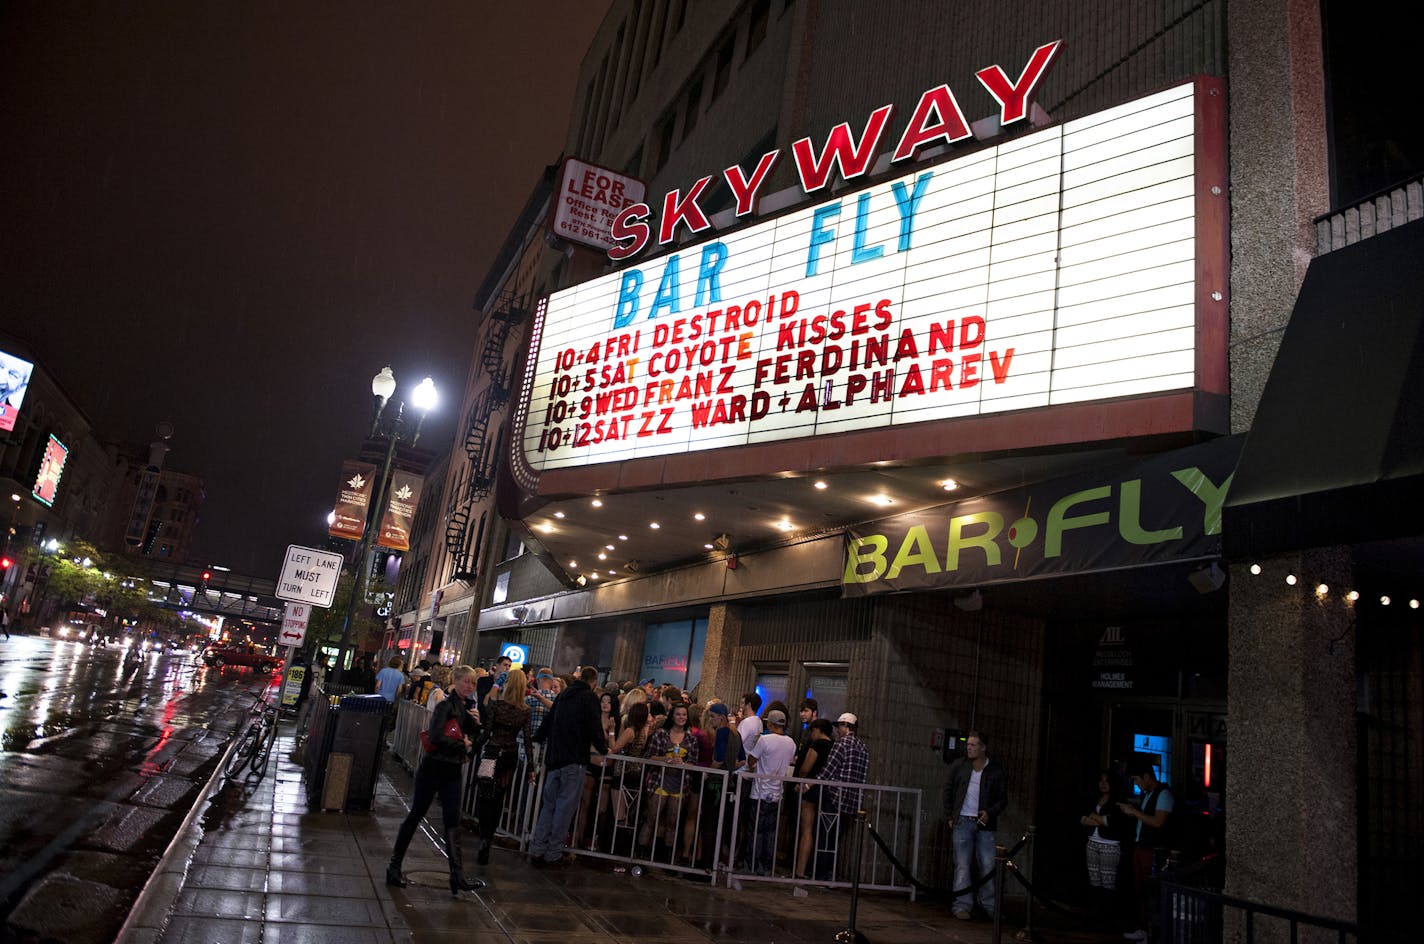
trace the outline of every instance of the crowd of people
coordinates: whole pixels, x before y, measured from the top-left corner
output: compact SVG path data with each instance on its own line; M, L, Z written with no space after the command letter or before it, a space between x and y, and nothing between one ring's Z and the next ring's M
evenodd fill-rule
M404 885L400 865L413 830L438 796L449 849L452 892L481 886L463 873L458 846L459 790L462 763L476 763L476 811L481 839L476 861L484 867L521 770L533 783L542 768L546 779L529 849L531 864L541 867L568 862L567 844L702 868L711 862L713 813L739 791L742 808L738 834L724 837L723 853L736 852L736 868L764 875L778 872L809 881L836 879L838 845L863 801L856 784L866 784L871 760L854 713L822 719L815 698L802 700L792 723L789 706L748 691L734 705L647 679L599 686L599 673L591 666L563 676L544 666L527 672L503 657L487 670L420 663L404 676L397 658L377 674L369 664L369 690L391 699L408 698L430 712L426 752L417 772L411 811L401 828L387 873L388 884ZM1113 772L1104 770L1079 823L1087 833L1085 865L1092 893L1104 914L1135 912L1133 922L1145 926L1146 892L1174 801L1170 789L1156 780L1150 764L1129 771L1143 798L1130 804ZM954 917L993 916L996 830L1009 801L1004 767L990 758L987 736L971 730L946 779L943 801L952 847ZM1135 892L1137 908L1114 907L1122 885ZM729 778L704 776L705 771L726 771ZM1140 928L1125 937L1146 939Z
M566 863L568 843L703 868L712 860L717 805L741 797L743 828L735 839L739 867L767 875L779 861L788 873L808 879L833 877L836 843L861 803L861 791L848 785L866 782L870 752L856 733L860 722L852 712L822 720L816 700L803 700L793 729L785 703L764 704L755 691L742 695L735 707L716 697L695 700L689 692L649 679L599 687L599 671L589 666L572 675L558 675L546 666L526 671L501 658L489 669L418 665L405 677L394 660L374 678L374 693L421 703L431 713L409 815L401 829L386 876L392 886L405 882L400 867L411 835L433 802L440 800L451 866L451 891L478 886L464 874L458 847L459 784L461 763L476 763L476 810L480 839L477 863L487 865L498 824L505 815L521 769L532 782L543 771L542 804L534 820L528 857L536 868ZM812 783L785 784L788 777L804 778ZM724 770L736 780L704 774Z

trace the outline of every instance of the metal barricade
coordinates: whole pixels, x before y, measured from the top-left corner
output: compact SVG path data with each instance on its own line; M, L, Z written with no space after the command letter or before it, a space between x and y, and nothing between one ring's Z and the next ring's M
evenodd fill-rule
M761 881L849 888L859 879L860 889L907 893L914 901L916 888L893 864L878 843L863 843L857 862L851 840L855 810L865 811L867 825L879 835L895 858L908 865L910 874L917 874L922 800L921 789L870 784L842 784L811 779L742 773L737 779L742 782L733 799L729 832L731 852L728 882ZM781 780L777 798L765 800L755 798L769 781Z
M741 881L764 881L851 889L857 878L862 889L906 893L914 900L916 887L896 869L879 843L862 843L858 862L851 841L854 815L843 810L863 810L868 824L912 875L918 871L922 794L920 789L871 784L839 784L793 777L781 777L780 800L752 800L752 786L777 778L612 754L589 764L580 805L570 828L568 849L576 855L709 877L726 870L729 886ZM496 836L515 840L522 852L528 848L540 808L544 784L543 747L536 744L533 779L522 749L508 789L501 798ZM419 732L430 716L421 705L401 701L391 749L412 768L420 762ZM463 816L478 820L480 782L478 757L465 765L461 804Z
M427 707L406 699L399 699L396 703L396 715L394 728L391 739L391 750L395 757L409 770L413 772L418 766L422 758L423 751L420 740L420 732L428 727L431 715Z
M495 833L497 837L516 840L521 851L526 850L533 831L534 819L542 793L543 777L542 763L544 750L543 745L534 745L534 768L538 776L532 780L529 774L529 765L522 747L518 751L518 761L507 790L501 798L499 818ZM479 775L480 759L474 756L465 766L463 777L461 808L463 816L478 820L479 793L481 786Z
M727 771L654 759L612 755L592 761L585 773L584 791L571 827L571 851L578 855L686 873L710 876L726 864L724 836L731 816L725 799L729 783L736 783Z

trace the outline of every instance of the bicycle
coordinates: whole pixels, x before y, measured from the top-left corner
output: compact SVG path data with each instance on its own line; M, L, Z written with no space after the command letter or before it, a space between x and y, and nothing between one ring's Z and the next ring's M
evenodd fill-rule
M246 766L259 781L265 775L277 735L277 709L266 701L264 694L258 694L251 709L248 725L238 745L229 756L224 772L229 779L239 775Z

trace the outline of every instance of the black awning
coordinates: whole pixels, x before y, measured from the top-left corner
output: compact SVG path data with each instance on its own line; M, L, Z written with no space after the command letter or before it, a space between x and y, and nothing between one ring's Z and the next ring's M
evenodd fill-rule
M1311 263L1244 446L1225 507L1224 545L1228 556L1375 540L1424 533L1424 222L1420 220L1321 257Z

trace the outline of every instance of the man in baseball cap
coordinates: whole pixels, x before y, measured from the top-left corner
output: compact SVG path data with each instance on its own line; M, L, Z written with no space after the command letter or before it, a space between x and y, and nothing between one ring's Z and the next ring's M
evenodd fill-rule
M796 744L785 732L787 720L784 712L778 709L767 710L763 718L768 730L760 736L747 752L748 769L757 776L751 787L750 797L754 804L755 834L752 845L751 856L754 869L758 875L771 875L776 849L776 827L784 779L795 759Z
M824 790L821 809L822 813L838 813L839 824L824 817L818 817L815 876L824 880L832 879L836 858L835 852L841 836L848 831L861 804L861 790L826 786ZM825 782L864 783L868 777L869 753L863 741L857 737L858 718L854 713L844 712L836 719L834 731L835 740L819 778Z

